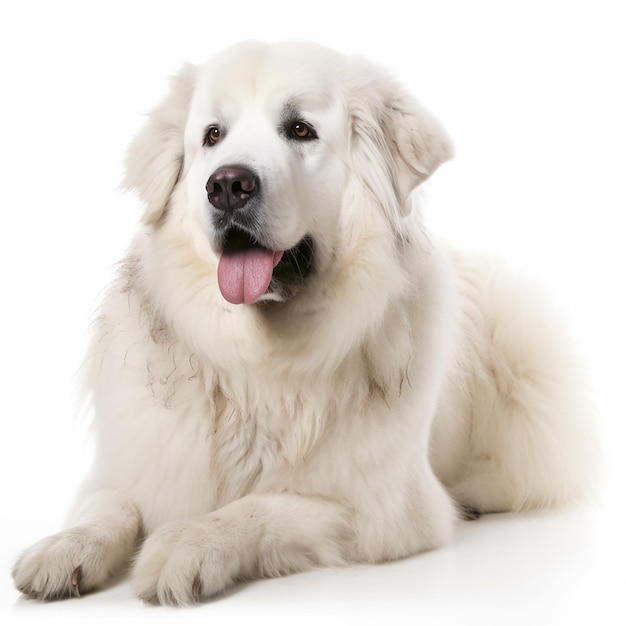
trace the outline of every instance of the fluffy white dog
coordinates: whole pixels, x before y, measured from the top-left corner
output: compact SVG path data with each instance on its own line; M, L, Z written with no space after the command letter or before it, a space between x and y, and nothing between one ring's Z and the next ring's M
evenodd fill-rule
M564 504L591 492L596 457L594 432L573 356L559 324L538 296L490 260L446 250L429 239L417 210L411 211L410 192L451 156L452 148L441 126L384 71L369 63L312 44L250 44L233 46L202 67L185 66L128 150L126 186L136 189L145 206L142 227L104 301L87 364L98 441L94 467L79 496L67 529L32 546L14 565L16 587L29 596L46 600L98 589L132 561L132 585L138 597L151 602L183 604L218 593L238 579L279 575L312 567L392 560L449 543L460 511L507 511Z

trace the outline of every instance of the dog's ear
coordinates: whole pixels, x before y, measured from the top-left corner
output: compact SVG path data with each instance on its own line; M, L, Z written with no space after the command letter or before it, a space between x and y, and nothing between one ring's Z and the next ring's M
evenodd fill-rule
M361 80L351 85L348 104L351 126L351 147L353 164L365 183L378 198L389 218L395 222L410 211L408 196L413 189L425 180L444 162L453 156L453 147L443 128L436 118L407 93L399 84L384 72L371 67L360 73Z
M136 191L145 205L143 220L145 224L154 224L159 220L165 209L170 196L181 173L183 165L184 150L183 137L192 95L196 79L196 67L187 63L171 80L169 90L161 103L149 115L146 124L139 132L129 146L125 163L126 171L122 186L127 189Z

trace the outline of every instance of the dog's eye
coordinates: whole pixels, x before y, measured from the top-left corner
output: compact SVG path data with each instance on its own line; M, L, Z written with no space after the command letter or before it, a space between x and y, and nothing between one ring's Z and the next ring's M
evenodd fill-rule
M203 144L206 148L214 145L220 141L222 137L222 132L219 127L215 126L209 126L205 132Z
M291 126L290 131L291 137L297 140L302 141L316 139L317 135L313 127L309 124L300 120L295 122Z

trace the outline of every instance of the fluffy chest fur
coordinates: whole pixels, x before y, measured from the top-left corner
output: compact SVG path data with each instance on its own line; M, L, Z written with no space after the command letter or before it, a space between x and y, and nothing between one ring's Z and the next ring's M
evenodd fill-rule
M101 484L131 493L140 508L147 531L171 520L206 513L254 492L308 491L334 498L351 492L352 472L361 472L385 461L386 450L391 455L398 437L407 436L419 441L405 405L415 367L405 338L396 337L399 329L378 333L379 349L395 354L395 366L379 371L370 351L377 347L360 345L343 356L343 364L323 367L315 350L299 353L299 344L291 345L288 358L276 359L275 348L266 348L263 356L258 347L265 341L257 318L246 319L245 335L256 338L254 360L243 361L240 349L236 368L231 365L230 353L238 349L237 325L211 334L211 342L219 342L219 353L212 354L193 349L188 340L177 333L174 320L157 311L154 299L145 289L143 269L131 255L107 299L95 341L92 360L99 458L88 488ZM356 441L362 440L357 457L345 464ZM408 456L393 462L409 462Z

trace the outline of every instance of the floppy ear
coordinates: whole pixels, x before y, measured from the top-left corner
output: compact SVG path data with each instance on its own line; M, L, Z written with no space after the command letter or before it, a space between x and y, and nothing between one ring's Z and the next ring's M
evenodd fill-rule
M126 171L122 186L130 190L136 190L145 205L145 210L142 218L145 224L154 224L160 219L182 170L184 153L183 142L184 131L196 77L196 67L187 63L171 80L169 90L164 99L149 115L147 122L132 141L128 149L125 163Z
M441 124L399 85L383 72L371 67L362 74L363 80L352 87L349 98L349 108L352 138L351 143L352 159L364 182L380 201L386 214L394 223L409 212L408 196L413 189L425 180L444 162L453 156L453 147Z

